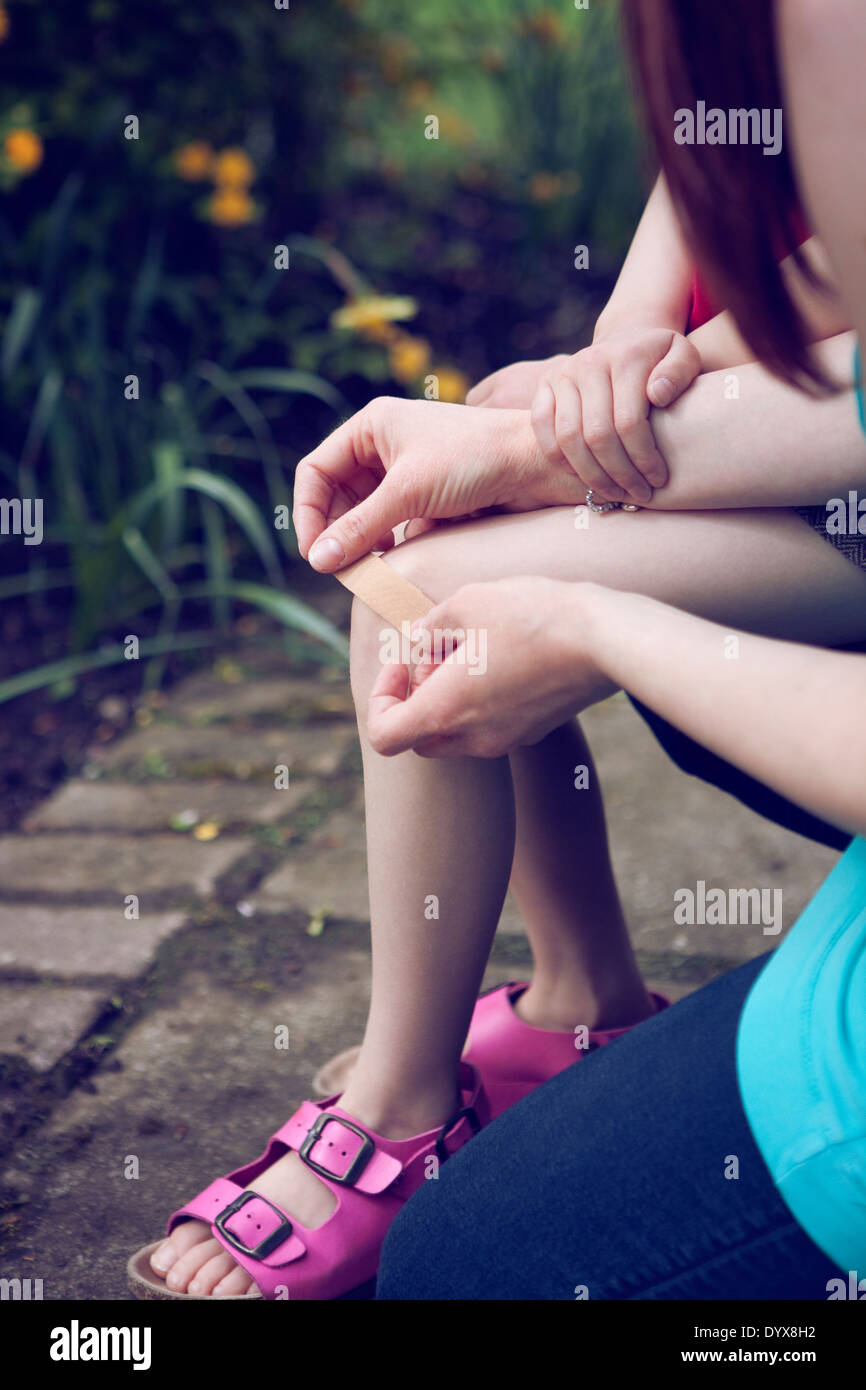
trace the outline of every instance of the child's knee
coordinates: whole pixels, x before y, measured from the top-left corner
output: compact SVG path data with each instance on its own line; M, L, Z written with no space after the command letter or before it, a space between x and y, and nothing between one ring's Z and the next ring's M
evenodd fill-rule
M382 645L382 632L389 630L388 624L359 598L355 597L352 605L350 643L350 669L352 689L357 704L360 699L365 709L367 696L379 668L378 658Z
M392 660L394 627L368 607L361 599L355 597L352 608L350 654L352 687L357 707L365 709L369 690L385 660ZM446 538L435 533L397 546L384 557L389 567L425 594L434 602L439 602L458 586L452 581L448 582L448 562L442 542Z
M396 546L384 556L385 562L402 577L419 589L435 603L440 602L450 595L459 584L454 579L455 567L458 563L459 545L456 532L449 528L430 532L415 539Z

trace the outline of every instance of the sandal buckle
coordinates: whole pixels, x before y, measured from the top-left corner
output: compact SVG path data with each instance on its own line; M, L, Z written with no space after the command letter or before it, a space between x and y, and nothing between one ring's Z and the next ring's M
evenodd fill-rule
M472 1130L473 1136L478 1134L482 1127L473 1106L469 1105L461 1107L443 1126L438 1135L435 1142L435 1151L441 1165L451 1156L445 1145L445 1139L448 1133L464 1118L468 1121Z
M315 1173L340 1185L353 1186L372 1158L375 1152L375 1144L371 1137L359 1126L341 1116L323 1112L316 1120L308 1132L299 1150L299 1156ZM335 1122L350 1130L361 1139L362 1145L344 1174L337 1174L310 1157L311 1150L318 1141L327 1124Z
M293 1231L293 1224L280 1209L267 1199L257 1192L246 1190L237 1197L216 1216L213 1223L230 1244L239 1251L255 1259L263 1259L284 1242ZM280 1223L279 1227L269 1234L257 1246L248 1246L233 1232L227 1229L225 1221L252 1200L261 1201L275 1213Z

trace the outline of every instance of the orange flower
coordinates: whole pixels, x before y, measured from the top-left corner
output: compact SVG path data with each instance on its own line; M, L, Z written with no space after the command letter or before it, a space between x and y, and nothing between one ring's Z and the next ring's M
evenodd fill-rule
M4 152L7 159L16 169L25 174L32 172L41 164L43 156L43 144L38 135L32 130L23 128L10 131L4 140Z
M435 367L433 371L437 379L438 389L438 399L443 402L458 403L463 403L470 385L468 378L458 369L450 367Z
M246 151L239 147L229 147L217 154L213 166L213 176L216 183L227 188L246 189L255 179L256 170Z
M531 177L530 184L530 195L533 201L543 203L552 201L559 197L562 191L562 181L558 175L547 172L538 172Z
M563 36L563 27L562 22L558 14L551 10L546 10L536 15L528 18L524 21L523 26L526 32L535 36L545 43L553 44Z
M218 225L229 227L241 225L251 221L255 211L255 206L245 189L228 186L218 186L208 203L211 220Z
M504 52L499 48L493 45L489 45L481 51L480 59L482 67L489 72L498 72L503 70L506 65L506 60Z
M430 346L424 339L414 337L408 334L402 334L393 344L389 353L389 363L395 379L405 384L415 381L423 372L430 358Z
M394 85L400 82L406 74L407 66L414 54L414 46L404 38L399 37L384 40L379 55L380 68L384 79L389 85Z
M407 90L406 99L409 105L415 107L428 103L433 94L433 87L429 82L423 79L417 79L410 84Z
M211 172L213 157L213 151L209 143L202 141L192 141L181 147L174 153L173 160L176 171L180 177L188 181L200 181L206 178Z

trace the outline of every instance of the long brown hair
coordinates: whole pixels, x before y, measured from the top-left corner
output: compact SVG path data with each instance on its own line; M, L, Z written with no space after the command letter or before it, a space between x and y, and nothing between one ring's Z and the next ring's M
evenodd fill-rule
M759 143L688 144L675 141L676 112L704 109L779 111L783 106L777 61L772 0L622 0L626 38L652 138L677 212L698 268L719 303L727 307L757 358L783 379L807 389L827 390L831 385L809 353L806 326L786 287L779 261L792 254L799 271L813 285L821 283L798 250L797 219L799 196L782 120L780 152L765 155Z

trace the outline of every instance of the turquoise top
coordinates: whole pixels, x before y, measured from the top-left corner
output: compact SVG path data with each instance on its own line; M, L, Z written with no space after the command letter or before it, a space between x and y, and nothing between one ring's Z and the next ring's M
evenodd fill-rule
M783 1199L812 1240L843 1270L866 1274L866 840L856 837L757 978L745 1002L738 1029L736 1059L741 1096L753 1135ZM866 434L865 410L859 345L854 357L859 419Z
M866 840L856 837L757 978L744 1005L738 1030L736 1059L741 1096L752 1133L784 1201L811 1238L842 1270L866 1272Z

